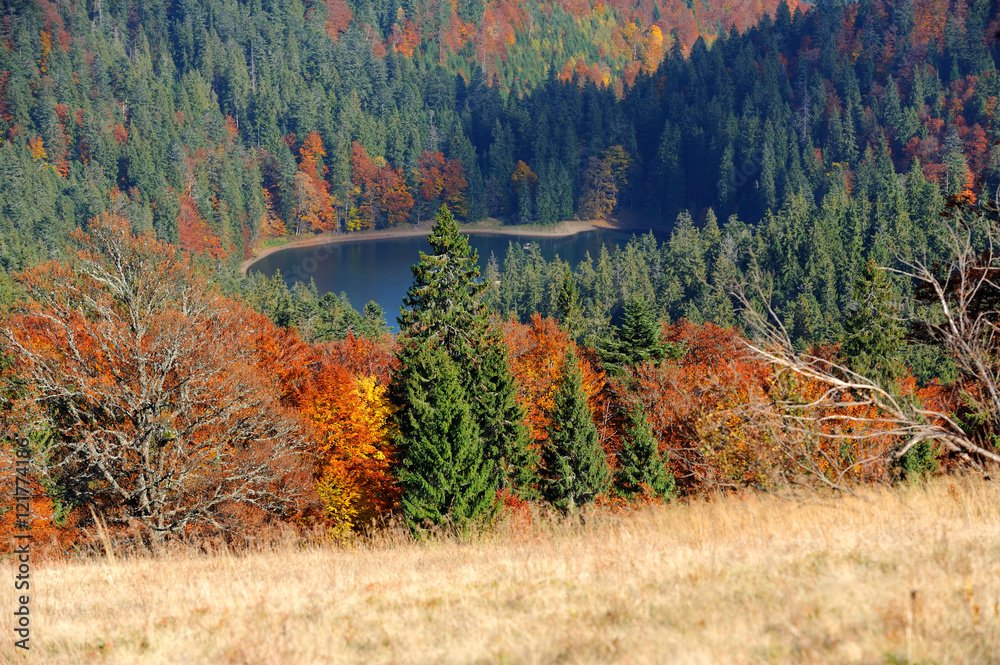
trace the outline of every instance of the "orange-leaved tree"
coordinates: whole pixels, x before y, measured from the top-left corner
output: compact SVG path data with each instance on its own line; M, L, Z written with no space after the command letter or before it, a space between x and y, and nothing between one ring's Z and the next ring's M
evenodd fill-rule
M317 428L320 439L316 472L318 494L323 503L332 536L341 540L357 528L363 527L392 510L398 503L399 491L392 469L394 460L392 440L392 407L386 395L386 385L372 375L355 375L342 364L327 364L317 374L313 390L304 402L303 413Z
M588 405L600 432L602 443L610 445L610 431L605 426L610 411L605 389L605 376L592 358L577 347L554 318L542 318L537 312L532 316L529 326L510 320L504 323L504 338L510 350L512 372L519 387L518 398L525 410L532 441L537 447L548 438L547 430L555 403L555 395L559 380L563 373L567 347L573 346L581 369L583 390L587 397Z
M259 341L279 332L265 317L217 294L175 248L148 235L134 235L128 220L110 214L91 221L87 232L77 230L72 237L78 248L68 261L43 264L14 276L28 296L0 321L14 376L22 387L4 412L5 426L22 438L41 432L34 454L42 479L62 504L93 509L114 526L138 520L154 538L195 530L236 531L245 528L247 516L292 516L310 490L308 469L300 455L307 442L299 418L290 405L282 379L266 368Z
M227 253L223 247L220 239L214 233L199 212L197 203L188 190L180 199L179 212L177 220L178 232L178 239L181 249L195 255L208 254L213 258L219 260L226 258Z
M296 221L296 235L307 231L320 232L336 229L337 219L329 190L329 185L324 178L326 167L321 167L321 157L326 155L321 138L317 132L312 132L306 136L300 149L300 163L294 186L294 205Z

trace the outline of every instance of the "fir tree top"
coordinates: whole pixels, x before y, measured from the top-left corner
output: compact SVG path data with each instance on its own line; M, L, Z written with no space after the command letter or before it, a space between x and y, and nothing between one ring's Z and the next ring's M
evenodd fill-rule
M443 205L437 215L437 220L428 237L431 253L420 252L420 262L412 267L414 281L404 300L398 320L401 331L409 336L424 339L434 338L454 352L455 337L464 338L471 332L480 328L486 323L487 313L482 297L484 285L480 278L477 253L469 245L467 237L461 234L454 218L447 206Z

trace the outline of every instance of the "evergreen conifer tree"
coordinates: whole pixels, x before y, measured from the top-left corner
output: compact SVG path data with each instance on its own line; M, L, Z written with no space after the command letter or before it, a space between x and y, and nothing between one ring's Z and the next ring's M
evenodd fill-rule
M597 429L593 421L582 385L582 376L573 347L569 346L565 355L563 373L557 384L553 409L549 416L548 437L542 448L541 471L541 486L544 498L562 511L568 512L592 500L607 490L612 477L605 454L599 442Z
M615 472L613 483L615 491L621 496L631 499L637 495L646 493L655 497L668 497L674 495L675 485L673 476L667 469L661 456L645 411L639 404L630 411L623 444L618 454L618 467Z
M897 294L887 274L879 268L874 260L869 260L855 283L852 296L854 308L845 325L845 337L841 350L841 356L852 370L876 383L888 392L899 392L899 381L908 373L904 358L905 334L903 326L898 320ZM909 449L897 462L897 469L902 477L919 477L936 470L938 465L935 449L930 442L921 441Z
M605 368L613 372L620 372L627 366L649 361L657 362L667 357L678 357L681 350L675 345L660 341L661 327L647 301L638 297L632 297L625 304L622 326L612 328L610 337L600 341L598 350Z
M563 327L572 339L578 340L586 327L586 322L580 300L579 290L571 270L567 268L564 273L562 284L557 298L556 307L559 320Z
M484 285L480 278L476 252L469 247L467 236L460 234L456 220L444 204L437 214L437 221L428 236L431 253L420 252L420 262L412 267L414 281L406 295L398 322L401 330L409 340L435 343L444 347L452 358L459 361L470 356L476 340L488 327L488 312L482 298Z
M398 391L406 407L399 412L396 420L400 435L401 461L399 477L403 492L402 503L404 516L413 529L427 523L452 525L459 528L490 515L495 498L478 428L459 378L459 369L442 349L422 344L399 371Z
M508 349L496 331L493 336L483 348L475 383L477 392L473 397L473 412L477 419L483 441L485 457L490 467L492 485L498 489L508 489L525 498L536 498L536 472L539 461L537 451L528 445L529 437L522 408L516 400L517 387L510 369Z
M845 324L845 336L840 353L852 370L874 381L887 390L893 390L906 371L902 353L904 342L904 330L898 319L897 295L887 274L876 265L875 261L869 260L855 282L853 290L853 309Z
M409 370L430 349L440 351L456 369L456 375L461 391L451 397L463 401L473 420L483 471L492 490L512 487L518 492L530 492L534 463L529 446L523 411L516 401L516 388L501 333L489 321L489 312L482 298L484 286L479 277L476 254L470 248L446 206L442 206L428 240L432 250L429 254L421 253L421 262L413 267L414 281L405 299L399 320L401 332L397 356L400 366L391 388L392 399L399 409L397 413L404 467L407 463L414 437L421 436L417 429L409 429L403 424L424 406L413 401L416 394L408 383L422 378ZM448 456L441 452L438 459L447 460ZM439 444L444 447L451 444L442 439Z

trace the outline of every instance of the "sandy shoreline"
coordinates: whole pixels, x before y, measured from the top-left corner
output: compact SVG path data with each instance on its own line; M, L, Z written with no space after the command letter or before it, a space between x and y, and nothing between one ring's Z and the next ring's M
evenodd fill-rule
M551 226L489 226L472 224L460 227L462 232L472 234L486 234L533 237L565 237L588 231L604 228L605 229L646 231L651 227L605 220L573 221L560 222ZM245 275L254 264L267 256L286 249L307 247L379 239L403 238L427 236L433 224L428 220L418 226L409 225L405 228L377 230L336 234L324 234L265 249L241 264L241 272Z

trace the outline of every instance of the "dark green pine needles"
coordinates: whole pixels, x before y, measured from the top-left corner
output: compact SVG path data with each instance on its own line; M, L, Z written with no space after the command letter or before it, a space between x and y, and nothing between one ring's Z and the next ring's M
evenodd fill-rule
M399 366L391 388L398 428L404 515L413 529L428 521L435 524L449 523L458 528L490 517L497 490L510 489L527 496L533 484L534 465L522 409L515 399L516 389L501 332L492 323L483 300L477 258L446 207L442 206L429 238L432 253L421 253L421 262L413 267L414 283L408 291L400 317Z
M599 442L597 429L593 421L582 385L582 376L573 347L569 346L566 353L563 372L557 384L553 407L547 430L548 438L543 446L540 472L543 497L562 511L568 512L592 500L607 490L611 477L605 454Z
M598 350L605 368L614 373L621 373L625 367L648 361L657 362L667 357L679 357L682 350L677 345L661 342L661 326L648 302L637 296L626 301L622 325L612 329L610 337L600 342Z
M630 410L628 423L625 428L623 444L618 454L618 467L614 476L614 488L617 494L630 500L639 495L646 495L660 498L673 496L675 489L674 476L667 470L659 451L658 445L648 421L645 409L639 404Z
M425 523L448 524L460 527L489 513L494 502L494 493L490 483L490 470L484 456L480 434L459 378L459 369L442 349L424 345L419 347L400 371L399 389L404 407L397 415L397 422L402 440L405 444L399 476L403 492L403 509L409 523L416 527Z

